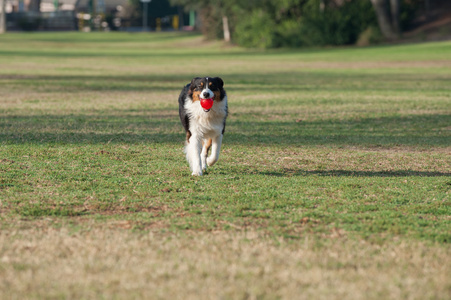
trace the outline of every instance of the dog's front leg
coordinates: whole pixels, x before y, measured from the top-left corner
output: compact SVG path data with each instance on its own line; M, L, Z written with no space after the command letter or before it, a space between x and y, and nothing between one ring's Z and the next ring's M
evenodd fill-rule
M209 157L207 158L207 162L208 166L212 166L213 165L218 161L219 157L219 155L222 143L223 135L221 134L212 139L212 144L211 153Z
M196 135L192 135L189 140L189 143L186 144L186 157L189 163L191 171L192 171L192 175L199 176L203 175L202 174L201 157L201 147L202 149L201 139Z
M208 152L211 147L212 143L212 139L204 139L202 142L201 161L202 168L203 172L205 172L207 168L207 158Z

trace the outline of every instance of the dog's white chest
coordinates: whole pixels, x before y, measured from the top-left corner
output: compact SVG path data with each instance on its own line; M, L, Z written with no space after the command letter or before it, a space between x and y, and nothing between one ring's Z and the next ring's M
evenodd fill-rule
M224 125L225 118L227 113L226 109L227 105L227 98L225 97L221 102L215 102L213 106L209 112L205 112L198 101L192 102L189 98L185 103L185 107L190 117L190 130L192 134L197 134L201 136L205 137L218 134L222 132Z

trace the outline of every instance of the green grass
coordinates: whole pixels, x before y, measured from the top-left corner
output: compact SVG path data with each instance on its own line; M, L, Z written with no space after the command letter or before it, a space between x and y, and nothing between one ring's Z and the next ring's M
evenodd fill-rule
M107 236L121 229L126 231L126 240L148 233L176 237L200 233L207 240L218 234L238 234L255 231L261 240L284 241L283 249L304 247L309 239L324 253L330 253L330 239L359 241L390 248L398 243L425 244L426 249L450 249L451 235L451 55L451 42L373 47L258 51L205 42L198 35L171 33L154 34L96 33L49 33L15 34L0 35L0 228L6 243L12 243L17 230L27 236L30 227L85 233L97 228ZM229 98L229 115L220 161L202 177L191 177L183 152L184 134L178 118L177 96L182 88L193 76L222 76ZM35 290L10 294L63 298L69 296L89 298L89 294L71 294L69 288L57 291L62 297ZM449 291L449 279L435 285L439 299ZM5 259L3 269L19 269L27 268L26 262L20 261L9 266ZM396 297L396 293L382 291L371 297ZM274 288L269 292L269 298L285 297ZM246 298L245 294L225 293L226 298ZM0 281L2 276L2 250L0 246ZM418 295L404 287L405 295ZM248 290L248 298L259 294ZM6 254L16 248L2 248ZM310 282L310 286L327 292Z

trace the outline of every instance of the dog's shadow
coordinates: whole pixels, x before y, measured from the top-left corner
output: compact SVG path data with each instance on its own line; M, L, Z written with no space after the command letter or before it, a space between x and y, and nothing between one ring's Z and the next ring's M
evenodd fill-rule
M272 177L289 177L300 176L307 177L311 176L332 177L451 177L451 173L447 172L427 171L406 170L376 171L339 170L313 170L291 169L286 169L274 171L263 171L250 168L246 170L239 169L235 173L251 175L262 175ZM451 185L451 179L449 184Z

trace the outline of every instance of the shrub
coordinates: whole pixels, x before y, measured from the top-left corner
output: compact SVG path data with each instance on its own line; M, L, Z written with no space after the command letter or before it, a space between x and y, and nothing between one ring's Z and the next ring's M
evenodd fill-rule
M276 30L276 34L274 46L279 47L300 47L306 45L305 40L301 37L302 31L302 25L299 21L291 19L282 21L277 27Z
M19 19L17 24L20 29L24 31L33 31L38 30L41 22L41 20L39 17L35 16L24 15Z
M320 10L320 0L309 0L304 7L304 16L302 19L301 36L304 40L304 44L317 45L337 45L354 44L357 40L360 34L369 27L377 24L376 18L370 1L364 0L353 0L344 2L344 4L338 7L331 4L325 6L324 10Z
M374 26L370 26L364 31L360 34L358 39L355 44L358 46L368 46L372 44L376 44L381 42L382 40L383 42L383 36L378 27Z
M200 11L200 17L202 26L201 27L202 34L208 39L223 39L223 32L222 15L221 11L217 8L209 5L204 7Z
M412 23L417 16L422 10L424 6L424 2L421 0L410 0L408 1L401 1L400 18L400 23L401 31L409 30L412 24Z
M261 8L252 12L249 16L238 18L233 37L236 43L245 47L267 48L276 47L289 47L354 44L365 30L370 30L374 36L378 33L367 28L378 26L370 0L349 0L338 6L331 1L326 3L324 9L320 9L321 0L307 0L302 6L299 2L295 5L296 13L277 13L266 11ZM374 37L369 37L368 42L372 41ZM287 8L286 11L293 11L293 6L291 10Z
M275 41L276 34L276 25L274 21L269 14L262 10L254 10L248 18L242 18L236 26L234 34L234 41L238 44L245 47L264 48L276 47L276 39Z

